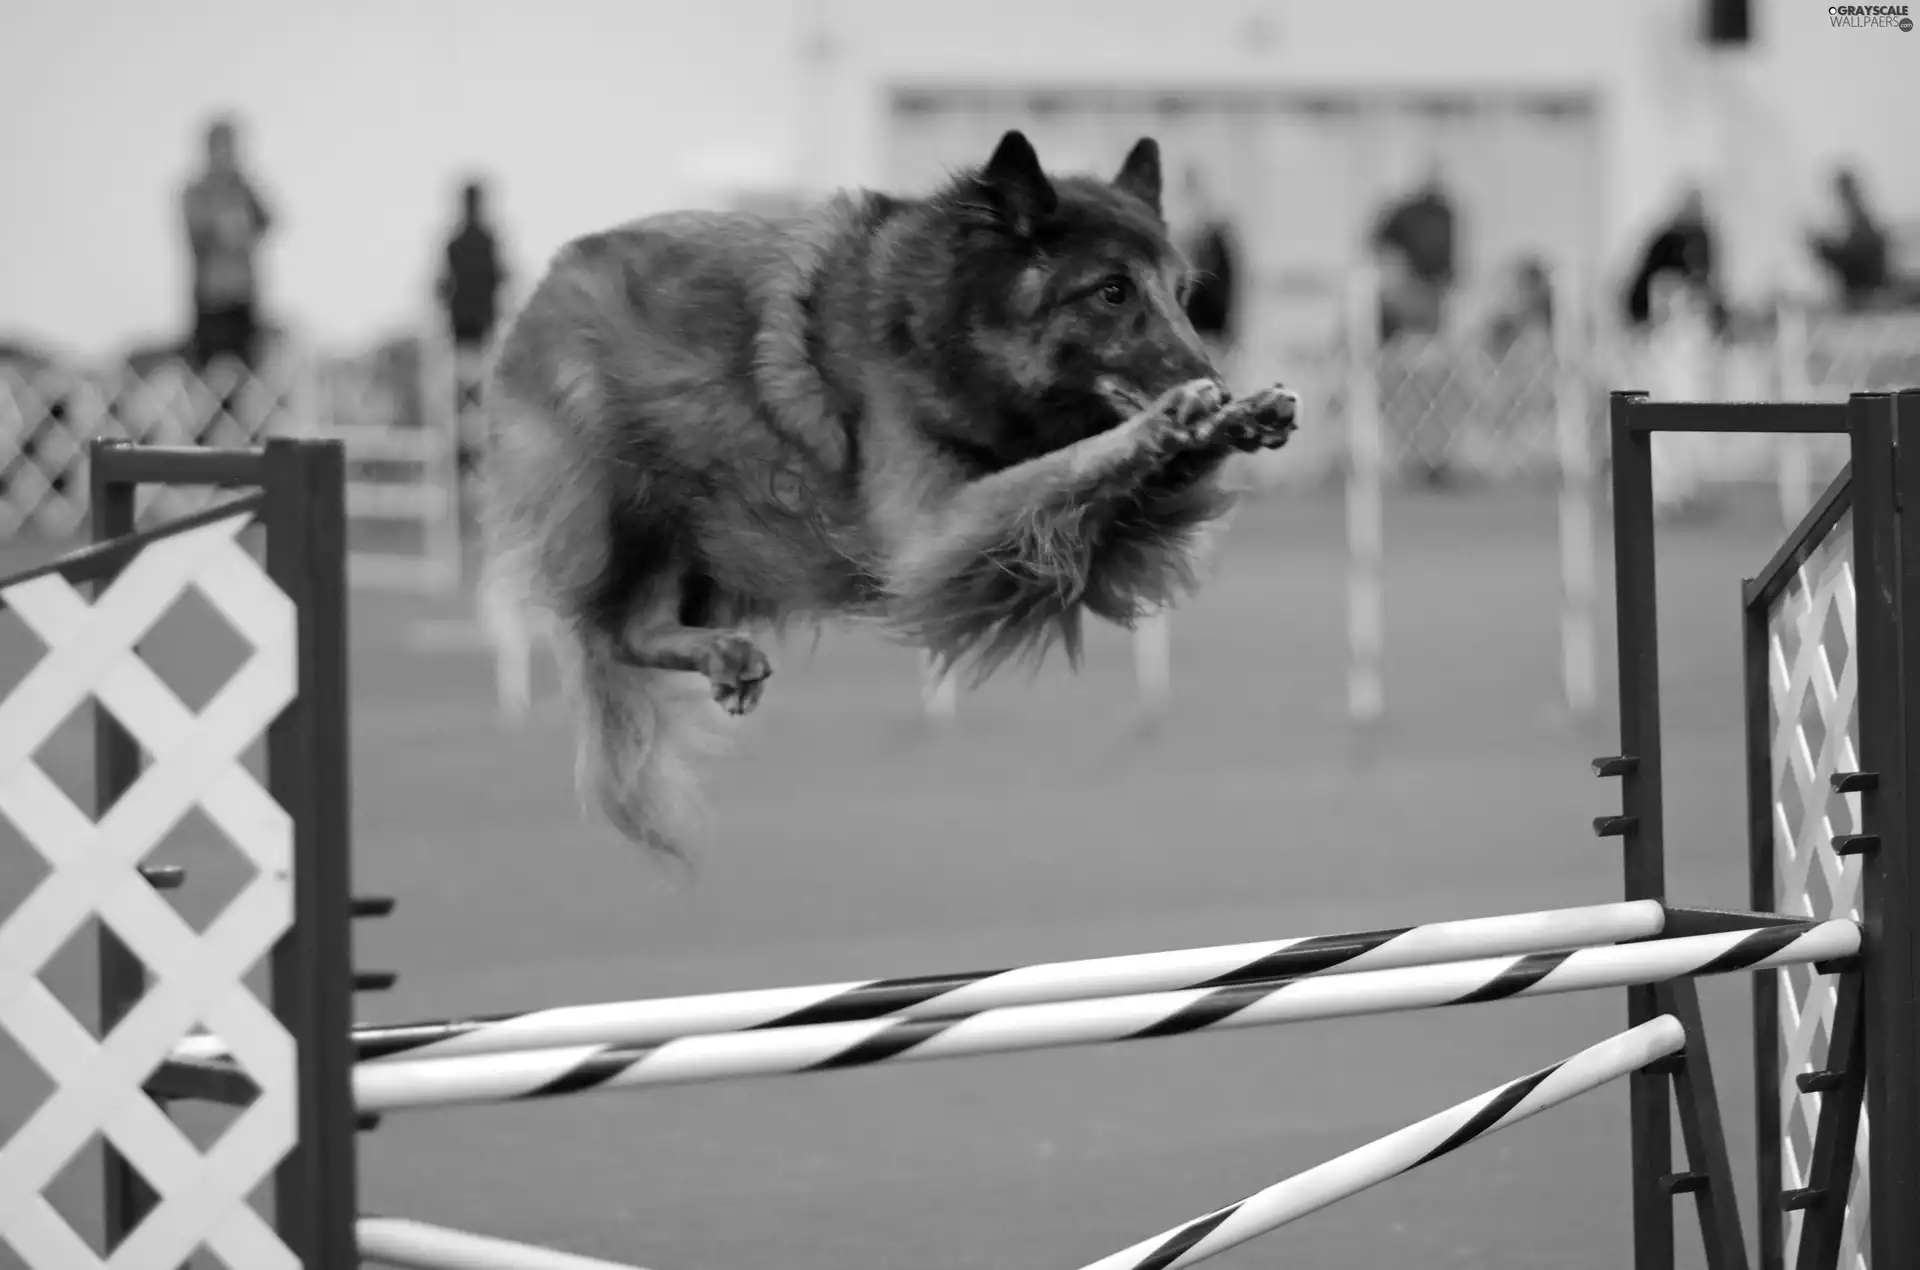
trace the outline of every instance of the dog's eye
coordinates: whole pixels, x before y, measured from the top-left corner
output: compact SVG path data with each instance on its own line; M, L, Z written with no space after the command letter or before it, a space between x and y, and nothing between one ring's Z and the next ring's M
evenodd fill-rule
M1101 301L1111 306L1119 306L1124 304L1133 296L1133 285L1129 279L1116 276L1103 283L1097 293Z

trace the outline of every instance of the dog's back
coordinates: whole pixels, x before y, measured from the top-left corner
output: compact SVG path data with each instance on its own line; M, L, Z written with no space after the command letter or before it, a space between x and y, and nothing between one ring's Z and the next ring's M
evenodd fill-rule
M489 394L490 434L482 503L492 603L528 606L556 641L565 680L590 717L579 778L627 836L666 847L684 835L687 810L676 796L678 756L660 749L705 749L711 730L686 726L714 712L703 688L681 701L655 670L621 664L626 631L663 612L689 627L730 626L858 605L867 572L860 559L857 473L850 468L848 433L809 347L805 313L826 245L862 229L862 205L839 199L812 216L772 217L725 213L667 213L575 240L560 252L501 342Z
M861 228L859 205L841 200L811 217L766 217L735 213L667 213L577 240L563 249L506 337L496 362L491 517L510 539L562 517L590 536L606 528L589 519L654 503L672 514L656 519L623 515L617 554L647 570L695 544L715 575L745 574L731 604L806 602L849 585L843 528L853 514L846 428L815 365L804 314L824 244ZM592 585L607 563L563 533L539 568L555 603Z

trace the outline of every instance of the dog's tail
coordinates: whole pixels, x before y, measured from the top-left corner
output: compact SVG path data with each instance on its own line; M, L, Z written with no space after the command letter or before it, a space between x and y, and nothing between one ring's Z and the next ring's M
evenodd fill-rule
M625 839L668 855L680 856L705 819L693 768L694 760L726 749L730 717L715 702L705 677L635 666L621 657L619 635L595 622L590 614L557 612L535 580L530 543L523 541L504 546L496 533L486 566L485 606L494 625L538 635L553 653L561 695L572 709L577 740L576 787L584 811L596 809Z
M576 628L559 637L561 671L578 711L579 729L576 782L583 804L596 805L615 830L638 845L679 857L706 817L694 766L696 760L726 748L728 715L714 702L710 686L703 677L635 666L620 657L616 640L602 631Z

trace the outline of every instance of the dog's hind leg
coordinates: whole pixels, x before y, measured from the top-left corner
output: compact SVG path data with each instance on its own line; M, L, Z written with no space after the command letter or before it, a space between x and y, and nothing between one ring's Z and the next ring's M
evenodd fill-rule
M750 712L758 703L772 671L768 659L753 640L742 632L717 625L723 616L718 589L709 575L695 568L682 576L676 606L658 605L631 615L621 647L620 658L630 665L651 669L699 673L711 680L716 702L736 716Z

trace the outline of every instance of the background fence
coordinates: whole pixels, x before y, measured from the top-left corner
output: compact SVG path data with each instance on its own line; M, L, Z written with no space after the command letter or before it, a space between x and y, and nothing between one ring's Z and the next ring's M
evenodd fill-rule
M1517 330L1461 329L1437 335L1400 335L1382 347L1365 329L1371 310L1363 297L1340 337L1319 350L1301 350L1289 372L1303 394L1306 425L1285 450L1252 460L1250 485L1309 487L1339 479L1349 463L1348 435L1355 392L1370 386L1380 414L1383 474L1389 481L1481 488L1521 482L1554 483L1560 475L1555 421L1560 391L1581 395L1588 451L1603 456L1607 392L1614 387L1644 389L1660 400L1843 400L1849 392L1893 390L1920 382L1920 313L1841 314L1785 305L1734 328L1721 340L1683 320L1648 338L1624 332L1594 317L1587 296L1573 294L1555 307L1559 338L1541 324ZM1845 461L1845 447L1832 439L1731 435L1706 439L1696 457L1706 476L1719 481L1774 481L1786 462L1806 465L1801 480L1810 491L1824 485Z
M447 350L429 339L398 342L363 356L324 356L291 345L278 348L251 370L234 361L217 361L198 373L177 359L146 367L90 368L50 363L0 362L0 542L69 543L88 523L88 445L97 438L176 446L249 447L277 437L334 437L345 442L349 466L347 500L353 539L351 569L356 583L428 591L456 589L462 578L457 411L460 400ZM203 508L215 492L209 487L142 487L137 512L143 526Z
M1920 383L1920 314L1811 314L1786 306L1720 342L1678 323L1649 340L1606 329L1576 289L1567 287L1553 317L1557 332L1538 324L1397 337L1383 346L1371 336L1372 298L1359 293L1345 328L1322 350L1300 350L1288 377L1303 394L1306 427L1284 451L1245 458L1237 479L1251 489L1312 487L1338 481L1350 471L1353 401L1364 392L1378 413L1381 480L1472 489L1560 481L1570 445L1601 456L1606 392L1611 387L1645 388L1656 396L1700 400L1829 398ZM333 436L347 444L354 580L362 584L441 592L457 590L467 576L463 446L472 445L478 402L443 343L414 337L359 356L330 356L283 344L254 371L218 362L199 376L177 360L137 369L0 361L0 541L69 542L86 523L86 444L97 436L173 445L252 446L274 436ZM1661 439L1685 447L1689 469L1711 481L1778 481L1786 515L1795 516L1845 459L1831 438L1728 437ZM144 495L143 523L203 506L207 491L166 489ZM1569 415L1583 435L1566 437Z

